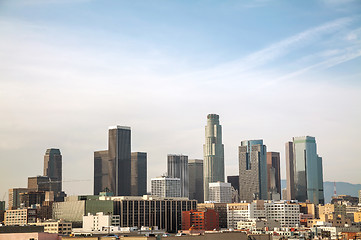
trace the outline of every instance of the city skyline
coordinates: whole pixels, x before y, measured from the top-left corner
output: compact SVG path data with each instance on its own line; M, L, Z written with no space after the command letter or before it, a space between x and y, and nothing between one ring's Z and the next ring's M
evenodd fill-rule
M1 114L0 139L0 159L2 170L0 192L1 196L11 188L26 187L26 177L42 175L44 151L49 148L61 149L63 168L63 190L69 194L92 194L94 150L107 148L107 127L118 124L132 127L132 151L147 151L148 171L148 190L150 179L166 171L166 158L168 153L182 153L193 159L203 159L204 121L206 114L215 113L221 116L225 161L225 176L238 174L238 147L242 139L263 139L268 151L281 152L281 178L285 180L285 142L296 136L316 136L318 152L323 159L324 180L361 183L359 175L361 150L358 145L358 139L361 134L359 106L361 102L361 58L361 25L360 20L361 4L357 1L333 1L321 0L304 2L248 1L204 2L162 1L156 5L146 1L132 2L109 1L107 5L88 0L52 1L35 0L31 1L1 1L0 6L0 59L2 63L0 81L0 110Z

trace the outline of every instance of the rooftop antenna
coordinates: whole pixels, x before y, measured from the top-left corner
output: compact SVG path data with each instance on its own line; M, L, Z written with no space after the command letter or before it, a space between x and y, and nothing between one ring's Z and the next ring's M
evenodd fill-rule
M336 182L334 180L334 197L338 196L337 195L336 188Z

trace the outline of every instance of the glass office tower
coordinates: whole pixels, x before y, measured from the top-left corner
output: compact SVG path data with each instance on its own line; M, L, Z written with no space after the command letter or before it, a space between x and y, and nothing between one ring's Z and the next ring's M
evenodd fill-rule
M295 199L301 202L308 200L316 204L324 204L323 182L322 163L322 158L317 155L317 151L315 137L305 136L303 137L294 137L292 144L289 143L292 147L288 149L286 147L286 151L290 151L291 148L293 152L293 157L285 160L292 161L293 169L289 169L288 171L293 171L293 174L287 174L287 176L293 175L293 189L287 189L287 191L293 191L293 195Z

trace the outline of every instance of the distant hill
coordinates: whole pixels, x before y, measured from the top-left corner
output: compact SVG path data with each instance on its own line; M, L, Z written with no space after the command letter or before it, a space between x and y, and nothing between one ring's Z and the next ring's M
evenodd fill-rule
M361 184L353 184L345 182L336 182L337 195L352 195L350 196L358 197L358 191L361 190ZM332 182L326 181L325 183L324 181L324 186L325 202L328 203L330 202L334 192L334 182ZM286 188L286 180L281 180L281 189Z

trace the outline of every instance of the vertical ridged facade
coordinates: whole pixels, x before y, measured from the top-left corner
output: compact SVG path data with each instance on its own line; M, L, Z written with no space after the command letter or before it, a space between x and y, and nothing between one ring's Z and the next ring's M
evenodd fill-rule
M251 202L254 200L267 200L268 198L267 189L268 191L267 170L267 163L266 156L267 150L265 145L263 145L263 140L250 140L248 141L242 141L239 147L239 176L240 200L243 201Z
M203 164L204 168L204 201L209 201L209 183L216 182L221 181L219 182L224 182L225 177L224 176L224 146L222 143L222 128L219 122L219 115L215 114L208 114L207 119L207 125L205 128L205 143L203 147L204 151L204 160Z
M184 155L168 154L167 157L167 173L170 178L178 178L180 179L181 189L181 197L189 197L189 182L188 161L188 156Z

